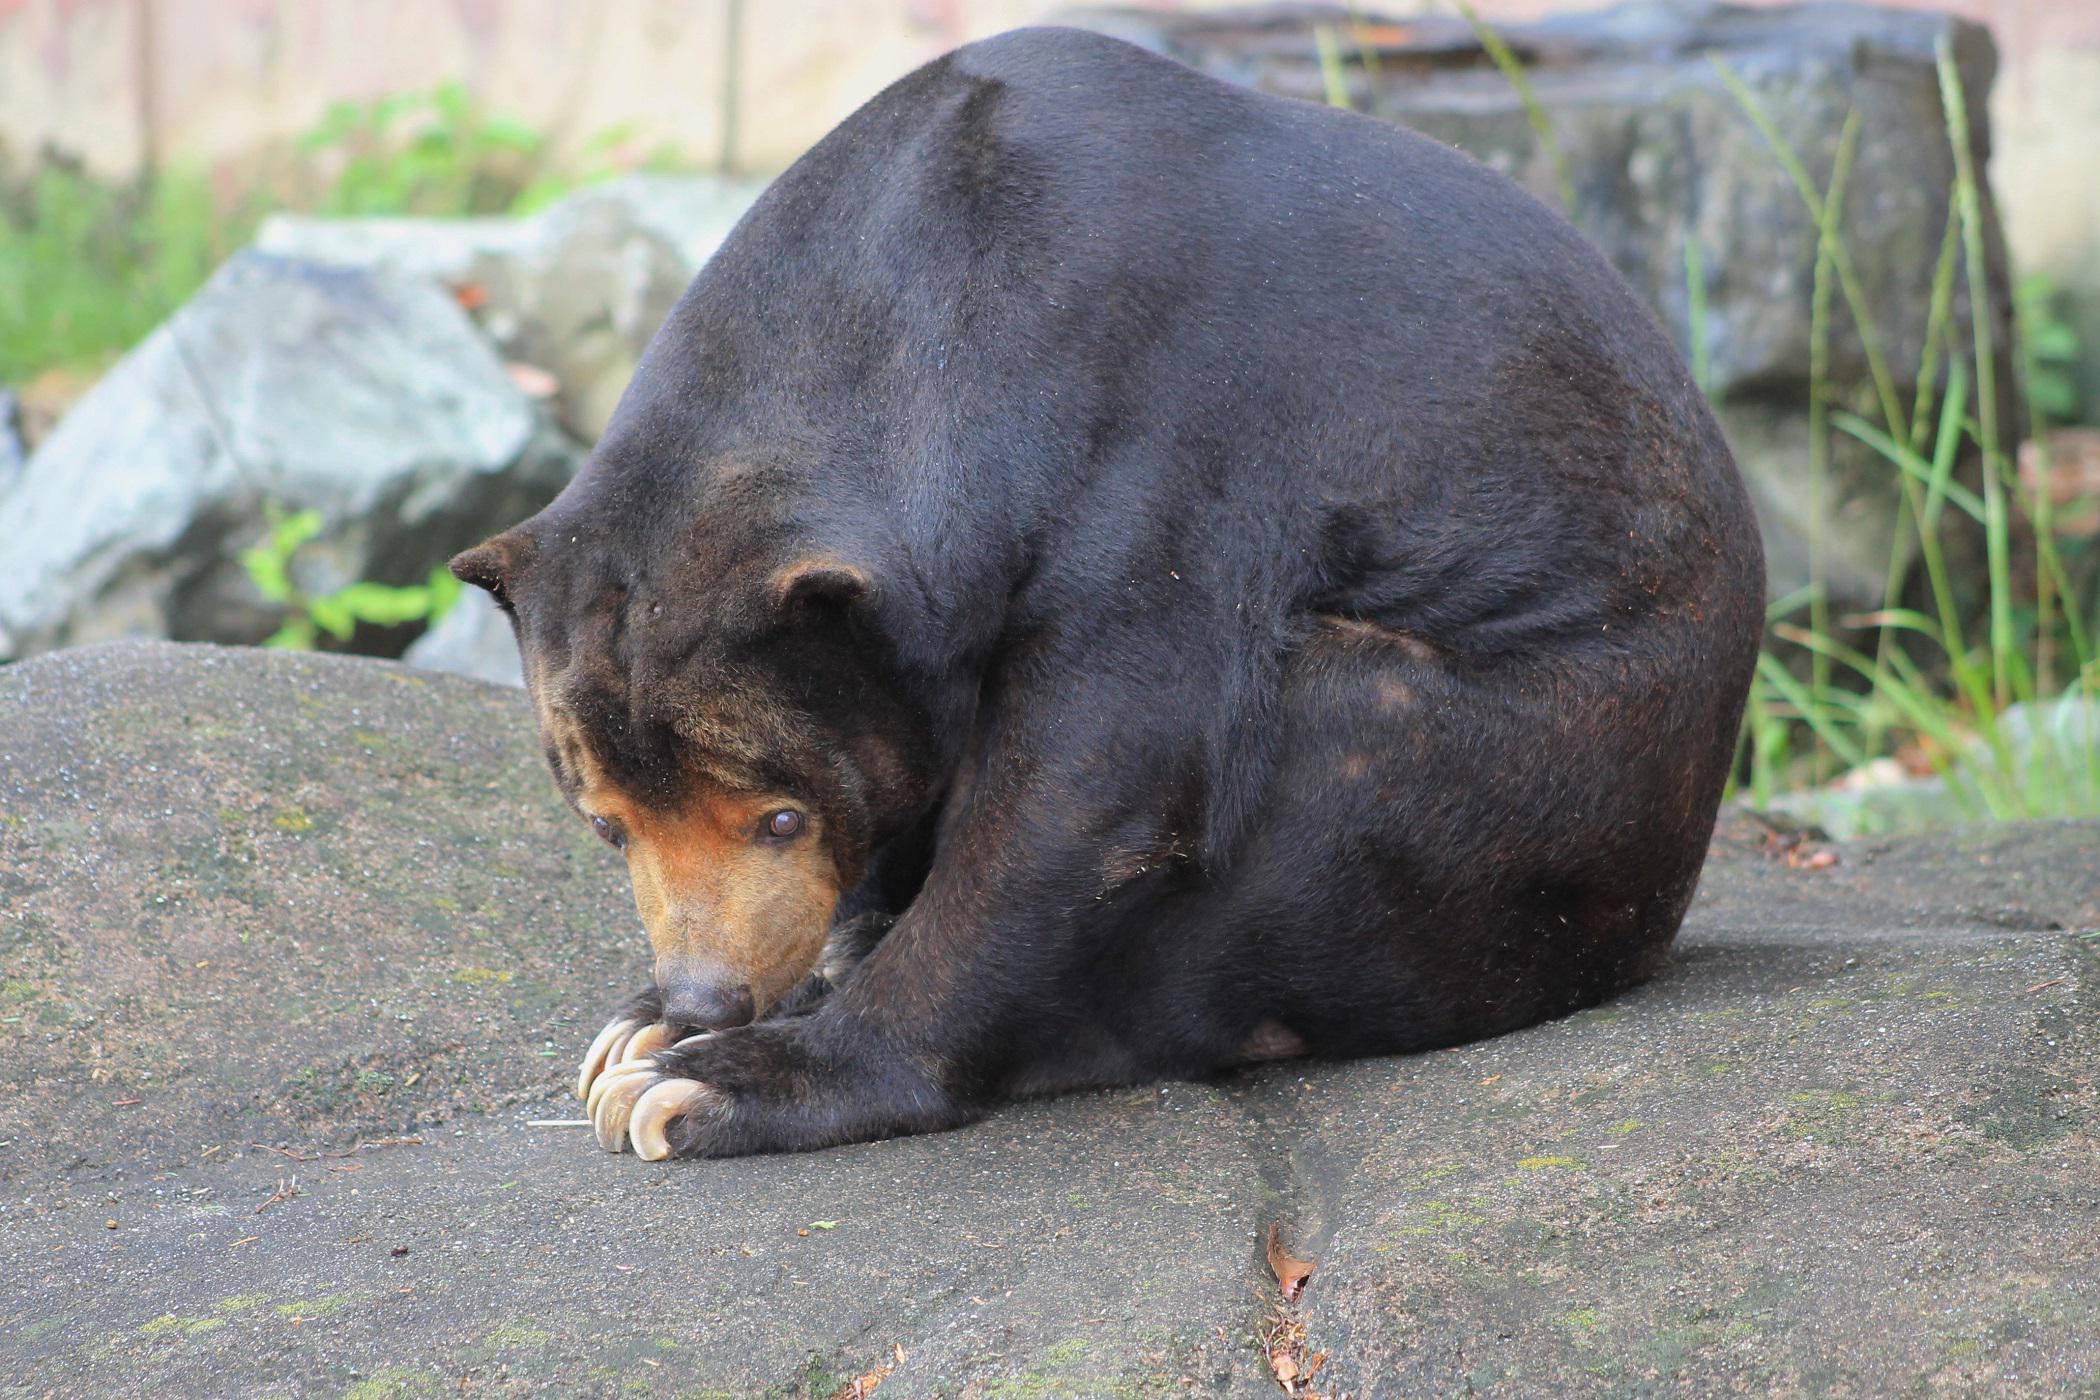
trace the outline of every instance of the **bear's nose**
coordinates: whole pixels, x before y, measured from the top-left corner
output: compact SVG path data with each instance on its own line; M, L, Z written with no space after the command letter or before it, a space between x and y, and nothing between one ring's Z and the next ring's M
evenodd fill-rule
M750 987L745 983L686 976L658 980L664 992L663 1020L670 1026L690 1031L715 1031L749 1024L754 1015L754 998Z

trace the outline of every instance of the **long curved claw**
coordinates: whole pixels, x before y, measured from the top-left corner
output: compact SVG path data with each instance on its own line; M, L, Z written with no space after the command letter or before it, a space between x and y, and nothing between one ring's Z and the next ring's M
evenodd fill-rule
M640 1023L629 1018L615 1018L600 1031L585 1054L577 1081L576 1094L579 1099L587 1099L593 1083L608 1064L610 1055L615 1043L630 1035L639 1027Z
M659 1022L645 1026L634 1033L622 1047L616 1063L625 1064L645 1061L654 1052L669 1047L673 1038L673 1031L663 1023Z
M651 1061L616 1066L599 1076L586 1100L588 1111L594 1116L606 1095L625 1079L637 1076L654 1077L659 1071Z
M686 1079L663 1079L650 1086L633 1105L628 1120L628 1137L637 1156L646 1161L662 1160L672 1154L665 1131L670 1122L694 1111L709 1097L709 1090L702 1082Z
M639 1066L613 1077L592 1111L593 1123L599 1147L608 1152L619 1152L625 1147L631 1112L635 1104L658 1077L658 1072L653 1065Z

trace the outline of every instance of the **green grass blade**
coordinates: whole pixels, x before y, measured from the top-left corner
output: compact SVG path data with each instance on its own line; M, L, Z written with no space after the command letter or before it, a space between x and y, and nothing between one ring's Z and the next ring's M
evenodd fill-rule
M1688 230L1684 250L1689 347L1693 380L1703 396L1711 400L1711 375L1706 323L1707 301L1702 249L1696 230Z
M2005 500L2001 441L1997 432L1995 359L1981 202L1970 141L1965 94L1949 41L1943 34L1936 49L1944 119L1955 157L1957 205L1959 209L1973 334L1980 444L1984 459L1983 479L1989 596L1989 631L1994 700L1999 711L2012 702L2012 655L2016 642L2012 613L2013 593L2010 564L2010 523Z
M1808 688L1787 671L1783 664L1769 653L1760 653L1757 665L1758 672L1768 685L1788 701L1819 740L1847 766L1858 766L1866 761L1866 756L1851 739L1839 729L1828 706L1819 704Z
M1839 238L1833 254L1834 265L1849 313L1858 331L1888 430L1894 435L1907 431L1908 421L1901 412L1893 380L1847 248ZM1705 55L1727 89L1771 149L1819 228L1824 224L1823 198L1794 149L1784 138L1761 102L1716 50Z
M1469 0L1452 0L1470 27L1477 41L1519 98L1542 151L1550 164L1564 211L1572 221L1578 212L1574 186L1554 133L1549 116L1538 99L1521 62L1495 29L1483 20Z
M1840 411L1831 415L1834 426L1865 444L1903 472L1934 491L1934 499L1945 499L1979 522L1985 519L1985 508L1982 498L1918 456L1915 452L1856 414Z
M1351 111L1352 106L1339 42L1332 25L1314 24L1312 30L1323 86L1325 100L1329 106Z

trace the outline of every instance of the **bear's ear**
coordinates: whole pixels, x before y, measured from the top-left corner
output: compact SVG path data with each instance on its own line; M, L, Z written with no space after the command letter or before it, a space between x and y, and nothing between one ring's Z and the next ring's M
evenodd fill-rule
M511 531L455 555L449 562L450 572L460 581L487 590L501 608L510 609L509 585L522 553L522 541Z
M795 561L775 573L772 584L776 604L783 610L800 605L817 604L849 606L866 597L873 589L873 581L863 568L832 558L811 557Z

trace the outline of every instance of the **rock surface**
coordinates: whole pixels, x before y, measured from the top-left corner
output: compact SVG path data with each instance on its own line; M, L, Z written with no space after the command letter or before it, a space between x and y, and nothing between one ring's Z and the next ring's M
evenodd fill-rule
M1820 501L1808 468L1812 309L1818 226L1771 149L1716 73L1716 59L1740 75L1823 191L1848 114L1857 111L1861 132L1838 227L1892 376L1906 401L1928 341L1932 281L1948 219L1955 166L1935 69L1935 45L1950 45L1966 88L1970 139L1982 171L1991 321L1998 366L2009 364L2011 283L1986 177L1991 135L1985 105L1997 62L1988 30L1953 16L1842 4L1772 7L1638 0L1609 9L1502 28L1554 137L1572 197L1571 221L1614 262L1691 357L1694 313L1687 249L1696 251L1708 388L1760 509L1776 597L1807 582L1811 533L1826 532L1832 594L1845 607L1879 606L1899 520L1895 469L1844 435L1835 436L1830 498ZM1317 103L1337 73L1353 106L1459 147L1562 208L1556 168L1526 105L1461 18L1448 14L1384 20L1362 6L1314 2L1215 12L1082 9L1069 18L1147 45L1220 77ZM1879 422L1864 341L1840 301L1833 315L1827 381L1835 401ZM1972 344L1966 284L1958 277L1953 304L1960 345ZM1317 27L1333 37L1335 64L1323 64Z
M759 183L695 176L639 175L587 188L528 218L427 219L395 218L346 219L277 214L264 223L256 243L264 251L328 265L383 269L432 281L466 294L476 317L506 358L542 368L553 376L555 405L565 427L587 443L601 434L647 343L690 281L764 187Z
M1321 1394L2087 1394L2100 1380L2100 826L2058 823L1832 849L1835 864L1775 859L1749 822L1727 824L1674 966L1648 988L1567 1020L1445 1053L1340 1065L1281 1065L1204 1084L1139 1087L1015 1106L966 1131L787 1158L651 1166L591 1149L564 1094L576 1053L646 964L619 868L554 799L518 692L353 659L127 643L47 656L0 672L0 1396L651 1394L825 1397L905 1350L879 1396L1277 1395L1255 1337L1277 1307L1259 1239L1273 1220L1318 1267L1298 1309Z
M279 613L255 592L236 555L265 538L269 507L322 512L326 533L298 557L300 583L318 593L358 580L416 583L452 552L514 522L548 500L574 471L579 456L512 379L455 300L434 284L383 271L331 268L246 252L229 261L185 308L126 358L42 442L0 504L8 567L0 572L0 659L113 636L257 641L275 628Z

